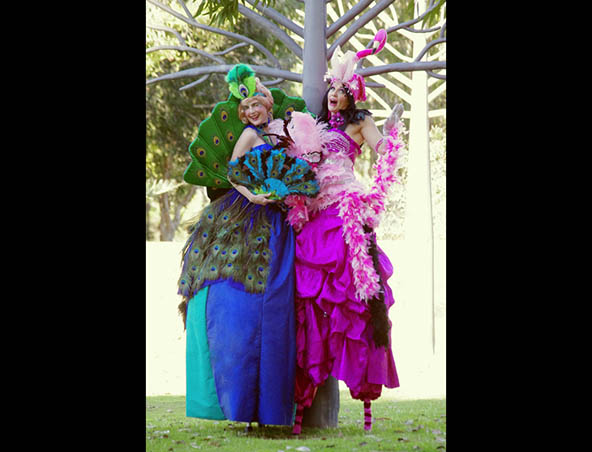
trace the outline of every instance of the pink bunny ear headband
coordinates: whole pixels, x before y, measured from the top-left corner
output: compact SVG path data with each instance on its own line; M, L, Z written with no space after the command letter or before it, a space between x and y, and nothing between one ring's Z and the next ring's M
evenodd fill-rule
M384 29L380 29L371 43L371 47L360 51L356 53L352 51L342 52L339 46L337 48L330 61L330 69L325 76L325 80L329 80L331 84L335 81L340 81L348 87L354 98L355 102L366 100L365 85L364 78L358 74L354 73L355 67L358 61L367 56L376 54L381 51L386 42L387 34Z

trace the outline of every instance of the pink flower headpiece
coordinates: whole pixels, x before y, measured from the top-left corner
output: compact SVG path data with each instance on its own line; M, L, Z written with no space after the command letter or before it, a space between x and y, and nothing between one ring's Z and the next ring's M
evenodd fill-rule
M348 87L354 98L355 102L366 100L365 85L364 78L358 74L354 73L355 67L359 60L369 55L377 54L384 46L386 42L387 34L384 29L380 29L371 43L371 47L358 52L348 51L343 53L339 45L331 58L330 64L330 68L324 78L332 83L335 81L340 81Z

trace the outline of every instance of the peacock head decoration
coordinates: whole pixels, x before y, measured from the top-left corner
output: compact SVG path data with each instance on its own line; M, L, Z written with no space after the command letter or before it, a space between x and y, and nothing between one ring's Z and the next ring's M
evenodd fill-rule
M231 94L240 101L247 98L255 95L256 91L256 78L254 70L246 64L241 63L234 66L227 74L226 78Z

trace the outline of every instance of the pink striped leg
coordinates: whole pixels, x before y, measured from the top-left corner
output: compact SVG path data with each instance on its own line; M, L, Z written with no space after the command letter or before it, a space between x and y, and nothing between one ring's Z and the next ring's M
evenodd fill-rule
M295 416L295 420L293 429L292 434L297 435L301 434L302 424L303 412L304 406L301 404L297 404L297 408Z
M370 431L372 427L371 403L370 400L366 399L364 401L364 428L366 431Z

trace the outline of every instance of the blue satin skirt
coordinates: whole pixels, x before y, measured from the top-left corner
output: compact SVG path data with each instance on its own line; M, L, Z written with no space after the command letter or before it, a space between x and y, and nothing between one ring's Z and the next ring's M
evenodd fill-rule
M242 284L231 280L218 280L202 288L189 302L187 312L186 385L186 416L208 419L225 419L244 422L256 422L273 425L292 425L294 412L294 384L296 361L295 319L294 302L294 260L295 246L293 229L285 223L285 215L270 207L265 207L269 221L273 227L269 243L272 257L266 292L257 294L246 292Z

